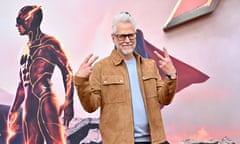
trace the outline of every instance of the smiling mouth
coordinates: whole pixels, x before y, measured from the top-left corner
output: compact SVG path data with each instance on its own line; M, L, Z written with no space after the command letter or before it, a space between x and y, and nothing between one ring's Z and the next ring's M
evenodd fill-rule
M125 44L127 45L123 45L121 46L127 47L131 47L133 45L131 44Z
M132 49L132 46L123 46L124 49Z

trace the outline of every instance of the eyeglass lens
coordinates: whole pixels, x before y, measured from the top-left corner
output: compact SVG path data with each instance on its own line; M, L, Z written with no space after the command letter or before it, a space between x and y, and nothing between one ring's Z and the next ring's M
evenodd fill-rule
M120 40L125 40L128 36L128 39L132 40L136 37L136 33L133 33L129 34L116 34L117 38Z

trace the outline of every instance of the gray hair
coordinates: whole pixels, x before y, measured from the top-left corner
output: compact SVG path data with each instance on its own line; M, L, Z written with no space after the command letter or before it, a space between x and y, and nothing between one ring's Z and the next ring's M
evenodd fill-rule
M116 31L116 25L120 22L128 22L132 24L133 24L133 25L135 29L136 32L136 22L132 16L131 16L129 12L124 12L126 11L122 12L121 12L115 16L114 17L112 21L112 33L115 33Z

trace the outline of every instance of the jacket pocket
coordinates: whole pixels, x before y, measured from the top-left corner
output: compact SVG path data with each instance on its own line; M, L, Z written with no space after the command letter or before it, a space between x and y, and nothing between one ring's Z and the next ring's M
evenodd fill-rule
M123 76L119 75L104 75L102 78L102 90L103 102L106 103L115 103L124 102L125 100L126 94L124 92L124 81Z
M157 81L158 77L154 75L145 75L142 77L143 81L145 94L147 98L149 98L157 96Z

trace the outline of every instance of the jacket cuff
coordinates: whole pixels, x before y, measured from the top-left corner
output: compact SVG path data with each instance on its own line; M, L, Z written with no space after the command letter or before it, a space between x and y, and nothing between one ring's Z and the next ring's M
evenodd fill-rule
M74 77L74 81L75 85L81 85L85 82L89 80L89 78L84 77L80 77L75 75Z

